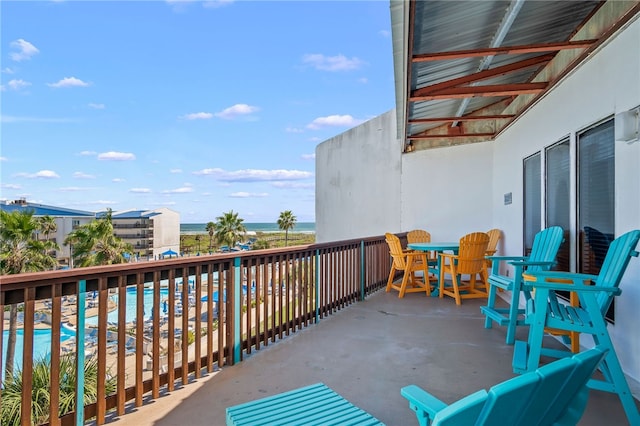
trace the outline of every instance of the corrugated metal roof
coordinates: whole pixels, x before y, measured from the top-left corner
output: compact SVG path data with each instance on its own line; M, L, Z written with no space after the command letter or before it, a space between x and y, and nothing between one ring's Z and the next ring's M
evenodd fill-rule
M33 211L34 216L69 217L95 217L95 213L86 211L76 210L40 204L25 202L27 203L0 204L0 209L8 212L17 211Z
M554 85L558 79L547 81L538 76L546 66L552 76L562 76L587 56L574 55L578 60L554 61L555 57L567 50L580 53L592 51L614 33L617 26L640 12L639 2L613 3L590 0L580 1L493 1L489 0L477 1L391 0L391 9L399 137L409 141L427 141L446 137L464 143L491 139L528 108L530 104ZM512 103L519 95L532 93L527 103ZM468 115L492 117L484 120L471 120ZM598 13L604 3L610 3L606 13ZM460 117L460 124L452 129L453 117ZM440 146L436 144L423 144L427 147ZM447 146L456 141L444 141ZM499 47L501 51L486 50ZM580 32L586 26L589 30Z

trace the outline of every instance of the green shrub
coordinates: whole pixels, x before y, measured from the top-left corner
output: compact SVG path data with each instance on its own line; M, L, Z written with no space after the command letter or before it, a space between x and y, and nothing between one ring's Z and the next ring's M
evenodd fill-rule
M41 424L47 422L49 417L49 409L51 378L51 369L50 360L46 359L34 360L32 382L32 424ZM20 425L22 388L22 371L15 371L13 376L4 381L1 391L0 424L9 426ZM60 416L75 410L76 359L75 354L70 355L63 355L60 359L60 394L59 398L60 402L59 411ZM85 380L84 399L84 405L96 402L97 396L97 381L98 369L97 358L93 358L86 361L84 367ZM116 378L107 373L105 388L107 396L116 391Z

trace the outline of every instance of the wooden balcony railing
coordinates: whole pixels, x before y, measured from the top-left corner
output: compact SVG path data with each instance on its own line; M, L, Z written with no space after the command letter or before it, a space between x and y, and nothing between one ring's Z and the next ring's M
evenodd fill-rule
M158 398L162 390L171 391L208 372L242 361L243 356L312 324L384 287L390 268L388 249L383 236L365 239L301 246L279 249L241 252L58 271L0 276L0 312L13 303L21 306L22 357L19 361L22 377L21 424L46 423L53 425L77 424L77 419L94 419L97 424L104 424L111 414L122 416L128 404L139 406L146 400ZM35 337L39 328L50 331L51 340L46 349L51 376L49 413L34 419L32 412L32 376L34 372ZM75 410L60 416L60 362L71 355L76 363L75 399L89 383L98 390L93 402L75 404ZM97 362L97 377L84 377L84 365L90 358ZM0 339L0 362L6 351ZM0 324L0 332L7 330L3 320Z

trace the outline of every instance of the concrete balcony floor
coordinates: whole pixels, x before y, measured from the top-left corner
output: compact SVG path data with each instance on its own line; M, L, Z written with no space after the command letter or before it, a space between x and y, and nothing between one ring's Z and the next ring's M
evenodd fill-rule
M224 425L226 407L312 384L322 382L359 407L372 414L387 425L417 425L417 419L400 393L402 386L416 384L448 403L514 376L511 365L513 347L505 344L505 331L503 327L485 329L479 307L485 300L466 300L459 308L451 298L428 298L421 294L407 294L404 299L398 299L397 292L387 293L380 291L361 302L348 307L310 327L249 355L243 362L223 369L166 395L115 420L115 426L142 425ZM587 408L580 425L623 425L628 424L617 395L592 390ZM526 339L527 329L521 329L518 339ZM554 344L560 344L548 336Z

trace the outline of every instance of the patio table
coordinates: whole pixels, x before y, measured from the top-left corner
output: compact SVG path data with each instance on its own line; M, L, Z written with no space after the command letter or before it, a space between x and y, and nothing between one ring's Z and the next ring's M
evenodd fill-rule
M426 242L424 243L411 243L407 245L408 249L428 252L430 251L434 251L438 254L444 251L451 251L457 255L459 248L459 242ZM437 255L437 267L429 267L429 272L435 273L438 278L438 287L430 293L432 297L437 297L439 293L440 279L441 257Z

